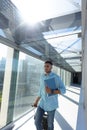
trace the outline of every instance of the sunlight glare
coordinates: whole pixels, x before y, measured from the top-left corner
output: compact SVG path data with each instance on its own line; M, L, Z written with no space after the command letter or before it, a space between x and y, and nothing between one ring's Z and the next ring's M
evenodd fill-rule
M42 20L43 20L43 14L45 17L47 9L46 8L46 2L47 4L46 0L43 1L39 0L34 1L36 0L20 0L22 1L18 0L11 0L21 12L23 18L25 22L29 23L30 25L31 23L34 24Z
M24 53L20 52L19 60L25 60L26 56Z

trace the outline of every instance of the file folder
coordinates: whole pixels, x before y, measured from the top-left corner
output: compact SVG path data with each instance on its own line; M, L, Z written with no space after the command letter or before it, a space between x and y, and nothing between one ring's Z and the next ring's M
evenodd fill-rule
M53 90L57 89L55 77L51 77L53 78L46 79L44 80L45 84L45 86L46 86Z

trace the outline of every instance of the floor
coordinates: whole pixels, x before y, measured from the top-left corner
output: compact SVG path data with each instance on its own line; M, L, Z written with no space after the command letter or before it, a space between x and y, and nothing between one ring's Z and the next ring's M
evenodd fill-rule
M67 89L66 94L62 96L60 94L59 99L59 107L56 111L54 123L54 130L86 130L85 126L84 111L82 101L83 103L82 93L82 89L78 88L80 87L70 86L72 87L67 87ZM34 120L35 108L32 112L25 116L25 119L21 119L20 121L16 122L15 127L14 126L13 130L36 130L34 123Z

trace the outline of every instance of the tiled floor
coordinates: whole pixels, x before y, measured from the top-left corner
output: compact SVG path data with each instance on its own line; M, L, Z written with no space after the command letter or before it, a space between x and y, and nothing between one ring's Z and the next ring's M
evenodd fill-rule
M78 87L70 86L72 87L67 87L67 91L65 95L61 96L60 94L59 99L59 107L56 112L55 117L54 126L54 130L86 130L85 126L84 113L83 107L82 104L82 92L79 87ZM24 120L24 119L19 122L16 123L16 125L13 130L36 130L35 128L33 114L34 116L35 111L34 109L31 113L31 116L30 114L25 117L27 119L25 123ZM23 125L20 127L19 123Z

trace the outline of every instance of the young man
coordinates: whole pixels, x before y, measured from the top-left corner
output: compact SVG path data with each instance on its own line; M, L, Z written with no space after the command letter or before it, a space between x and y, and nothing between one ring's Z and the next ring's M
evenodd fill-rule
M55 110L57 109L58 105L58 94L64 94L66 91L65 87L59 76L51 71L52 69L52 65L53 65L51 61L46 61L44 65L45 72L46 73L42 75L40 83L40 87L39 94L37 98L34 103L34 106L37 106L37 109L35 117L35 122L36 128L37 130L41 130L43 129L42 126L42 120L44 112L47 112L48 116L48 130L54 130L54 120ZM50 87L45 85L45 82L43 82L47 79L53 78L51 77L54 77L56 82L56 86L57 88L53 90L54 89L50 89ZM47 96L50 94L51 94L51 96Z

